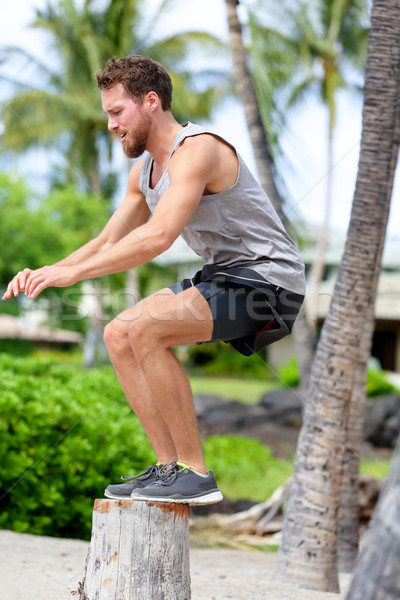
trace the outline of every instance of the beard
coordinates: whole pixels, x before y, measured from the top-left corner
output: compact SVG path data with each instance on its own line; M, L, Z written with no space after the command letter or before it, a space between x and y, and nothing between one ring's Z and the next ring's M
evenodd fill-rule
M143 154L146 148L152 123L151 117L143 111L141 114L142 118L139 126L135 129L134 133L130 132L127 132L126 139L122 142L124 154L129 158L138 158Z

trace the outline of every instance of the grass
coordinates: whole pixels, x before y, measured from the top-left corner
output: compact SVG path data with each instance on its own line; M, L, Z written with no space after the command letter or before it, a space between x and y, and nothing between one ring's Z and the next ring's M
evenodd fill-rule
M279 464L267 465L262 469L257 469L241 472L234 470L226 474L222 475L222 479L218 478L219 487L225 496L233 500L248 499L257 502L263 502L270 498L274 492L290 478L293 474L294 464L289 461L280 460Z
M294 465L294 461L279 459L274 459L268 460L268 456L255 468L244 460L244 464L235 458L234 464L224 468L217 479L221 489L226 496L232 499L246 498L258 502L262 502L268 499L278 487L284 484L287 479L293 475ZM388 475L391 465L391 460L364 459L360 462L360 473L368 475L378 480L382 479ZM240 447L240 438L238 441L238 447Z
M242 436L226 435L224 436L210 436L203 444L206 462L214 472L220 488L223 494L232 500L247 499L257 502L262 502L269 498L277 488L285 482L293 473L293 461L285 460L274 457L269 447L262 444L259 440L248 438Z
M361 459L360 464L360 468L359 470L360 474L368 475L378 480L382 479L388 475L391 467L392 461L389 459L384 460L366 456Z
M190 381L194 395L206 395L217 396L229 400L236 400L244 403L253 404L259 403L262 395L277 388L276 383L257 379L243 379L224 377L209 377L189 376Z

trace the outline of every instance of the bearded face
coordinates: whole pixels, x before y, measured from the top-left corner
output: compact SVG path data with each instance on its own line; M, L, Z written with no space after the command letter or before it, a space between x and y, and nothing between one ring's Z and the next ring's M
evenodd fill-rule
M124 153L129 158L137 158L141 156L145 150L147 145L149 134L151 129L152 121L151 116L140 107L140 119L137 126L133 129L129 129L121 139Z
M108 116L108 130L120 137L124 153L129 158L137 158L142 155L146 149L148 142L153 120L153 114L146 108L145 97L140 101L136 101L127 95L121 83L120 82L108 89L102 90L101 94L102 98L102 106L104 111Z

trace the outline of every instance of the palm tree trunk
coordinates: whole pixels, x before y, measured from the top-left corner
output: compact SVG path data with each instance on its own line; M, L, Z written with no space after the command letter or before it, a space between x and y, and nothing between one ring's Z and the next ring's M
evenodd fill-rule
M306 392L309 386L311 369L314 356L314 350L315 336L310 327L307 318L305 305L308 298L306 298L295 321L292 333L293 335L295 350L298 362L300 377L300 390Z
M382 491L366 537L365 544L355 571L350 589L346 600L397 600L400 596L400 579L399 574L400 552L400 537L399 533L400 513L400 469L399 438L396 456L394 460L390 476L387 484Z
M237 6L240 0L225 0L226 6L229 31L229 42L231 50L236 87L243 105L248 129L254 153L260 183L268 195L283 224L287 227L288 223L282 207L282 200L275 184L273 162L266 137L253 81L247 63L247 59L242 36L242 28L237 13Z
M90 187L90 192L94 195L100 198L102 192L100 179L98 169L97 167L93 167L88 174L89 185Z
M338 592L337 566L337 537L339 504L351 400L361 345L364 341L365 318L370 318L376 292L376 278L372 275L381 263L382 251L381 241L385 234L400 140L400 110L399 106L400 81L398 75L400 68L400 13L397 0L374 0L368 49L364 98L362 140L356 187L346 245L335 288L333 300L339 302L340 312L339 318L333 301L323 328L312 370L310 387L297 449L294 480L285 520L282 541L277 561L276 578L296 583L306 588Z
M131 269L126 272L126 278L125 291L126 299L125 308L127 309L132 307L138 303L140 299L139 284L139 268L134 268L136 269Z
M289 224L283 209L281 197L275 183L273 162L265 133L254 85L248 66L242 35L242 28L237 13L238 0L225 0L226 4L229 32L229 40L232 57L234 73L237 89L243 105L248 129L255 157L257 169L261 185L268 195L275 209L286 229L289 230ZM303 309L296 322L293 332L297 356L299 357L299 364L301 387L306 388L308 384L313 356L314 337L309 328Z
M353 571L359 548L359 465L362 449L364 420L366 405L366 373L368 361L370 354L371 343L374 326L374 317L372 313L368 319L360 347L360 360L355 369L354 383L350 407L346 450L344 456L342 481L340 495L340 505L338 519L338 537L337 552L338 568L340 572L350 573Z
M103 339L104 320L105 318L103 308L103 297L100 280L90 280L85 283L91 292L92 301L89 313L89 319L90 325L86 335L83 351L83 365L88 368L101 364L107 356L107 354Z
M338 529L338 551L337 551L339 570L348 573L352 572L358 555L359 543L359 504L358 500L359 490L359 464L362 451L364 420L366 405L366 379L368 362L370 357L375 321L374 311L375 300L369 307L369 313L365 319L365 325L360 350L359 363L356 368L349 417L347 446L344 458ZM379 279L380 269L378 264L374 274L374 282L373 287L377 290ZM382 236L380 243L382 253L386 236Z

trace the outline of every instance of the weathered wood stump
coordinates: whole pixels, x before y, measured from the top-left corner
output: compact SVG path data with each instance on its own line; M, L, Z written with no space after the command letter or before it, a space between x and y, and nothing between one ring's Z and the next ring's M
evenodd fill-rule
M117 500L97 499L94 503L92 537L87 557L84 581L79 586L79 600L190 600L189 531L189 521L190 509L188 505L140 502L129 500Z

